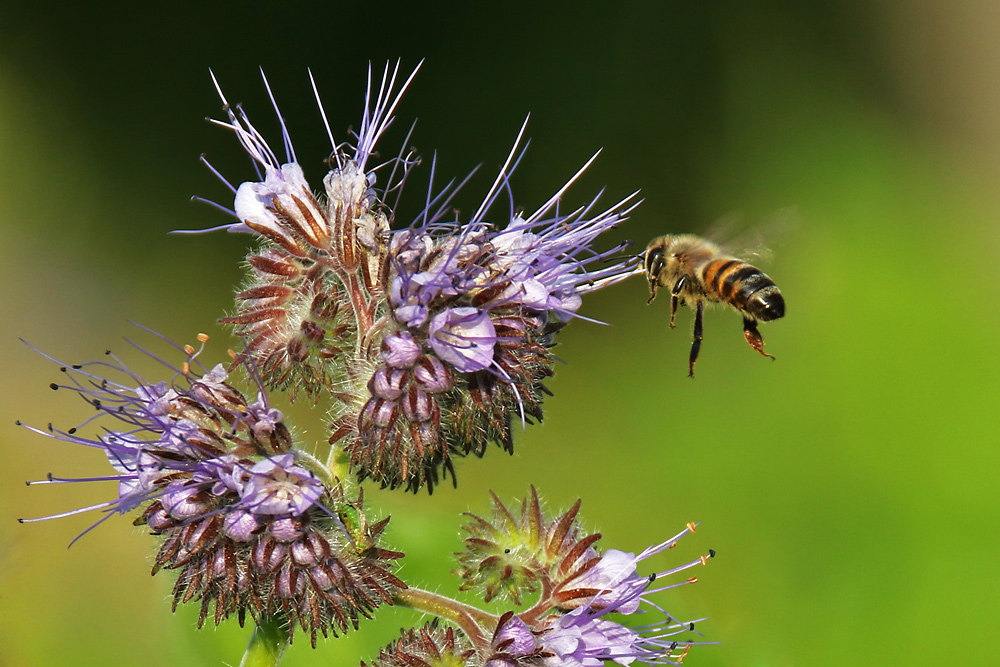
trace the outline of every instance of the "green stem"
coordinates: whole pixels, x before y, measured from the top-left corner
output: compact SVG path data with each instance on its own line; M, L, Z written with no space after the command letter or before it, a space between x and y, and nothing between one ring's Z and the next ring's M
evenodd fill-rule
M435 593L411 587L395 593L394 600L397 604L440 617L458 625L477 649L487 648L493 631L498 623L498 617L479 609Z
M296 457L310 469L317 474L328 488L332 488L336 486L336 482L339 476L337 471L331 470L328 464L325 464L315 457L307 452L303 451L296 451Z
M282 627L284 623L273 617L264 620L255 628L239 667L276 667L280 662L288 643L288 634L287 627Z

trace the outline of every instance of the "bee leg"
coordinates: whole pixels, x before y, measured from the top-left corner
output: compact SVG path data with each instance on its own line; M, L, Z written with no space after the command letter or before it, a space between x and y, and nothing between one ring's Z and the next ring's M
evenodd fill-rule
M700 351L701 342L703 338L703 319L704 305L702 299L697 299L696 304L694 324L693 339L689 357L689 377L694 378L693 370Z
M675 328L675 317L677 309L682 297L678 296L683 288L685 281L685 276L680 277L672 288L671 307L671 311L669 324L670 328Z
M655 279L650 280L650 286L651 296L647 301L647 305L651 304L654 299L656 298L657 294L657 283Z
M769 354L764 351L764 342L762 336L757 328L757 320L744 317L744 336L749 345L755 350L762 355L773 360L775 357Z

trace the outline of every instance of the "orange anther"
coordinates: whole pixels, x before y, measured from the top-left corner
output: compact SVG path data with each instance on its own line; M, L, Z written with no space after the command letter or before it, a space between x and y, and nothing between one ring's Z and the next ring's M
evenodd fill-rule
M702 565L706 565L709 557L706 553L706 555L702 555L700 558L700 561Z
M181 366L181 371L183 375L188 375L190 371L190 365L188 362L184 362Z
M237 357L237 352L236 354L234 350L228 348L227 353L231 359L235 360Z
M696 525L694 522L690 522L686 524L686 526L691 532L695 532L696 530Z
M202 343L206 343L209 339L209 335L203 333L199 333L198 335L197 333L197 340Z
M692 584L697 582L699 578L695 577L690 577L686 582L686 583L690 583Z
M188 344L187 343L184 347L184 349L185 353L189 355L193 355L195 351L194 347Z

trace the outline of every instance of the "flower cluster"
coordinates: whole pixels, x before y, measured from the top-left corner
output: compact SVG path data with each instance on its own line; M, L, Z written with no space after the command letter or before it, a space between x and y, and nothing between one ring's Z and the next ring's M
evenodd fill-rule
M340 483L319 478L316 466L294 444L281 412L271 406L263 391L253 403L229 383L224 366L198 370L197 349L187 346L185 359L170 381L148 382L117 360L70 366L60 363L67 382L50 386L79 394L108 424L96 439L78 434L79 429L30 429L54 438L103 450L116 474L97 480L118 482L118 496L99 507L120 514L144 507L135 525L145 525L162 540L152 571L177 570L173 603L200 602L199 627L212 614L216 625L235 612L242 625L248 611L256 621L276 616L286 618L291 635L298 623L315 644L317 634L345 632L383 603L392 603L392 594L406 585L391 572L393 562L403 554L376 546L388 520L369 525L364 517L362 499L348 500ZM49 478L48 482L95 481Z
M404 484L412 490L436 481L439 466L450 465L449 454L483 456L488 442L497 442L507 452L513 451L512 423L516 418L542 420L543 381L552 374L552 337L576 312L583 293L620 277L625 263L588 270L589 264L606 259L607 253L590 253L582 259L576 257L597 235L619 222L621 215L616 208L589 219L579 213L550 220L526 220L516 215L502 231L478 222L448 229L448 233L423 227L404 229L392 236L388 257L392 279L388 289L389 325L357 426L357 435L345 445L354 466L389 486Z
M431 184L425 208L411 226L391 231L394 214L386 199L400 191L417 159L407 152L377 167L368 166L375 144L392 121L392 113L409 80L396 91L397 70L387 70L377 95L370 96L356 140L338 145L330 134L332 153L322 195L313 195L285 131L286 161L281 161L242 111L224 104L229 119L217 123L233 131L264 177L236 187L230 231L256 234L262 246L248 257L250 272L246 288L237 294L238 313L222 319L245 339L246 349L271 387L285 387L328 399L332 412L331 461L343 450L359 480L370 478L389 488L432 489L444 472L454 476L453 456L483 455L491 442L513 451L512 422L542 419L543 380L552 374L552 336L580 308L582 295L618 281L636 272L636 259L612 260L622 245L599 253L592 248L598 236L622 222L634 204L632 196L596 213L596 202L568 213L559 212L558 203L583 169L532 215L510 214L498 226L485 220L500 191L508 185L510 166L520 160L523 127L509 158L476 213L465 223L443 221L457 188L450 184L437 193ZM385 185L377 188L378 170L390 170Z

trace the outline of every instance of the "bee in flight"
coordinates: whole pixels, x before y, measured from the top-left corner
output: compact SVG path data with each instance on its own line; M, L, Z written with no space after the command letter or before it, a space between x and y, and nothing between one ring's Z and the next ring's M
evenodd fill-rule
M669 288L671 295L670 327L674 329L676 312L679 305L688 304L695 312L693 339L689 357L689 377L693 377L694 366L698 357L703 336L703 314L705 301L726 303L743 315L744 336L748 344L763 356L775 359L764 351L764 341L757 328L757 321L770 321L783 317L785 313L784 299L775 283L759 269L739 259L727 255L714 243L693 235L665 235L653 239L641 256L644 272L649 282L651 295L647 303L651 303L657 295L658 288Z

